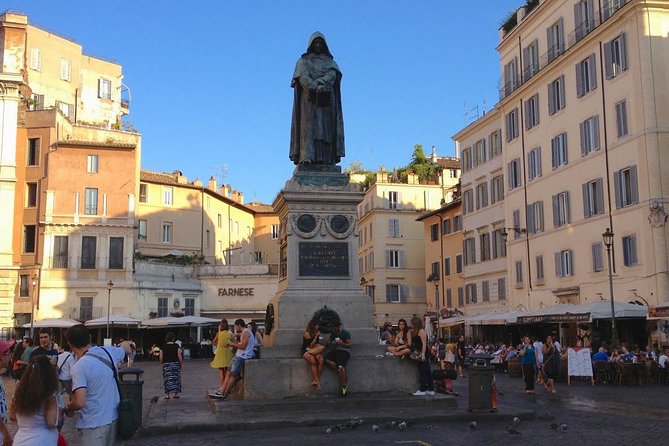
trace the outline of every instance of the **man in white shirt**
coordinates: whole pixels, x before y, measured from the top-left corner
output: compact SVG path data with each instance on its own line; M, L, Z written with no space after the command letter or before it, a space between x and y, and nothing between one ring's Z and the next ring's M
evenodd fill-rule
M111 446L115 443L117 429L118 409L120 398L114 371L125 356L123 349L115 347L100 347L91 345L88 329L82 324L78 324L67 330L66 338L77 360L71 369L73 392L70 401L65 407L65 411L68 416L73 416L75 411L79 410L81 415L77 423L77 427L79 431L79 444L90 446Z
M667 363L669 360L669 349L666 349L663 354L660 355L658 359L659 366L662 370L667 368Z

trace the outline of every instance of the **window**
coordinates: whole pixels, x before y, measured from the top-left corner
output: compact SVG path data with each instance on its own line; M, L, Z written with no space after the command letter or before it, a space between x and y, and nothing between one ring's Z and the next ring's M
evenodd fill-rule
M528 152L528 178L530 181L538 177L542 177L541 154L541 147L537 147Z
M75 105L60 101L56 101L57 108L71 121L75 120L74 119L74 106Z
M599 149L599 120L598 116L593 116L580 124L581 155L585 156Z
M27 275L20 275L20 282L19 297L30 297L29 292L29 276Z
M148 187L148 185L144 183L140 183L139 190L139 202L142 203L147 203Z
M490 233L482 233L479 237L480 250L481 256L481 261L485 261L491 259Z
M462 209L464 214L470 213L474 211L474 202L473 191L474 190L470 189L469 190L465 190L462 195Z
M144 219L140 219L139 221L138 234L138 240L142 241L142 240L146 241L147 239L147 226L148 222Z
M475 264L476 260L475 239L472 237L463 240L464 265L468 265Z
M595 215L604 213L604 206L603 183L602 178L597 179L589 182L582 185L583 193L584 217L588 218Z
M456 215L454 218L454 231L458 231L462 230L462 216L460 215Z
M36 239L35 241L36 233L36 225L24 225L23 244L23 253L34 253L35 249Z
M205 241L204 245L205 249L209 249L211 241L211 232L208 228L205 233Z
M520 222L520 210L516 209L517 210L513 210L512 214L513 224L513 228L519 228L521 227ZM514 240L516 240L520 238L520 231L518 231L514 229L513 234Z
M553 223L555 228L560 227L570 223L570 213L569 192L565 191L552 196L553 212Z
M386 284L386 302L393 303L407 302L407 285L390 284Z
M87 321L93 318L93 297L80 297L79 320L82 321Z
M626 236L622 238L623 250L623 255L624 265L628 267L636 265L638 262L637 255L636 240L636 236Z
M98 81L98 98L106 99L111 100L111 81L101 78Z
M37 188L37 183L26 183L26 208L33 208L37 206L37 195L38 197Z
M490 134L489 141L489 159L494 157L502 154L501 130L498 129L494 132Z
M41 71L41 51L39 48L35 47L31 47L30 50L30 68L37 71Z
M96 269L96 248L97 238L94 236L82 236L81 266L81 269Z
M533 203L532 203L527 206L527 231L532 234L542 232L544 231L544 210L543 201L538 201Z
M172 243L172 232L173 226L171 222L166 222L162 224L162 243Z
M563 109L566 105L565 82L564 75L563 75L549 84L548 85L548 107L549 115L553 115L558 111Z
M518 58L514 57L511 61L504 66L504 93L506 97L508 95L520 86L518 68Z
M404 268L405 264L405 252L402 250L386 250L386 267L391 268Z
M481 282L482 294L482 302L486 302L490 301L490 292L489 281L485 280Z
M508 173L509 191L521 185L521 169L520 160L521 159L517 158L508 163Z
M503 175L499 175L491 179L490 184L491 192L491 196L490 200L492 204L503 201L504 197Z
M506 279L504 278L500 278L497 280L498 300L506 300Z
M585 36L591 32L596 26L594 10L593 0L581 0L574 5L575 22L576 26L575 33L575 38L576 42L580 41Z
M523 80L526 81L536 74L539 70L539 61L538 44L538 40L535 39L530 45L523 49Z
M465 289L466 299L468 304L476 304L477 302L477 289L476 284L466 284Z
M436 276L438 278L440 277L439 266L439 262L432 262L431 265L431 274Z
M556 253L555 252L556 271L556 277L567 277L573 275L573 256L571 250L564 250Z
M437 223L431 225L430 229L431 241L437 241L439 238L439 224Z
M506 115L506 141L508 142L514 139L519 136L518 119L518 109L516 108Z
M544 273L543 256L536 256L535 258L536 270L536 282L539 283L543 283L544 281Z
M494 259L500 257L506 257L506 244L502 236L502 229L498 229L493 231L492 236L492 258Z
M565 49L564 38L564 29L563 18L561 18L547 29L548 63L552 62L554 60L563 53Z
M614 173L615 198L616 204L616 208L622 208L639 202L637 179L637 166L632 166L615 172Z
M606 20L626 4L627 0L606 0L603 6L603 19Z
M448 308L452 307L452 291L449 287L446 291L446 305Z
M31 110L43 110L44 108L44 96L45 95L41 94L32 93L31 96L30 100L28 104L28 109Z
M388 194L388 208L391 209L398 209L399 197L399 192L395 191L389 191Z
M124 237L110 237L109 242L109 269L123 269L123 260Z
M481 139L475 143L474 147L474 151L475 159L474 161L476 165L481 164L485 162L487 157L486 144L486 139Z
M466 172L467 171L471 170L473 167L471 148L472 147L467 147L469 148L464 149L462 153L462 170Z
M582 61L576 65L577 96L577 97L581 97L593 90L597 87L595 55L591 54L588 58Z
M483 183L476 186L476 208L477 210L488 206L488 187L487 183Z
M464 291L462 287L458 287L457 291L458 299L458 306L462 307L463 305L464 307Z
M65 58L61 58L60 65L60 79L69 82L71 81L72 64L71 60Z
M163 204L167 206L171 206L173 203L173 189L171 188L163 188Z
M279 225L277 224L272 224L271 227L271 239L274 240L278 239L279 235Z
M168 298L166 297L159 297L158 300L157 317L167 317L168 315Z
M85 188L85 207L84 211L85 215L97 215L98 203L98 188Z
M523 268L522 261L516 261L515 264L515 278L516 286L522 286L523 284Z
M554 170L561 166L568 164L567 135L566 132L555 137L551 140L552 166L553 170Z
M35 166L39 165L40 149L40 138L29 138L28 141L27 166Z
M616 118L616 122L617 136L619 139L627 135L628 135L627 111L626 108L626 99L615 104Z
M444 260L444 275L447 276L451 275L451 259L450 257L446 257Z
M458 254L457 256L456 254L456 273L462 273L463 271L463 256L462 254Z
M625 33L623 33L613 40L604 44L604 57L606 74L606 78L610 79L615 77L623 72L627 69L626 50Z
M99 161L98 155L94 155L91 154L87 155L87 170L86 168L87 173L98 173L98 159Z
M592 244L592 267L594 272L600 272L604 270L603 263L603 251L601 242L597 242Z
M537 93L525 102L525 128L529 130L539 124L540 120L539 103L539 97Z
M185 298L184 315L187 316L194 316L195 314L195 299L193 298Z
M451 220L449 219L444 219L442 222L442 235L447 235L451 233Z
M53 256L52 265L53 268L68 268L68 236L54 236Z
M262 264L263 262L263 257L262 252L257 251L255 252L254 253L254 260L256 264ZM362 272L362 269L361 270Z
M401 220L392 218L388 220L388 236L391 237L395 238L400 237L400 221Z

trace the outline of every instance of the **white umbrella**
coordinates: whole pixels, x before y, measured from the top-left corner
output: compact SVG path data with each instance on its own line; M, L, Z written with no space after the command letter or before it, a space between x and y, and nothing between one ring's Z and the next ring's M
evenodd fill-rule
M49 319L35 320L32 325L35 328L68 328L82 323L79 321L67 318L47 318ZM30 328L31 324L27 323L22 326L24 328Z
M220 322L220 320L216 319L198 316L185 316L183 317L167 317L148 319L141 322L141 325L150 328L172 327L185 326L201 326Z
M119 315L110 315L109 318L105 317L98 318L89 320L84 323L88 327L101 327L106 326L109 321L109 325L116 326L127 326L131 327L138 326L142 320Z
M167 327L170 320L175 319L171 317L159 317L161 318L156 318L144 320L141 322L141 326L144 327L154 328Z
M429 316L426 316L424 320L424 327L428 341L432 340L433 335L433 331L432 322Z

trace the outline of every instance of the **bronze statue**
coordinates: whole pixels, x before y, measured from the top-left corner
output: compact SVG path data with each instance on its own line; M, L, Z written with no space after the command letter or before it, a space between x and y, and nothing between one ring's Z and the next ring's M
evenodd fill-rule
M290 158L295 164L309 164L336 165L345 154L343 122L340 88L342 75L329 50L323 34L316 32L310 38L307 51L297 61L291 84L294 89L294 100L291 129Z

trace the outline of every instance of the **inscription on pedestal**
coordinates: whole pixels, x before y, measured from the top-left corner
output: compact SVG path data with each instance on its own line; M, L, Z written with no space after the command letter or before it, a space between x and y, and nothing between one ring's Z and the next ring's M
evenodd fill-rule
M299 276L304 277L345 277L349 276L349 266L348 243L342 242L299 242Z

